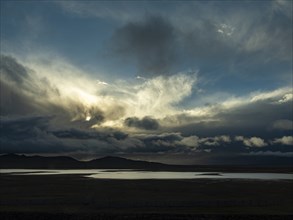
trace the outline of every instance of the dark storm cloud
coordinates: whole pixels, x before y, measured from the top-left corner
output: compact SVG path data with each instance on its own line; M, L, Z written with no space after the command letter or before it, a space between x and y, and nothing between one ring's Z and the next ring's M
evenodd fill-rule
M262 152L272 152L291 153L289 152L293 153L292 145L290 146L289 146L278 144L274 145L269 145L265 147L261 148L257 148L257 147L249 149L249 152L255 152L253 153Z
M175 61L175 48L176 40L175 31L172 25L167 20L160 16L147 16L145 20L140 22L130 22L115 31L111 41L111 51L123 58L129 58L134 60L137 62L139 70L143 72L143 74L166 74L169 72Z
M229 131L230 134L238 131L238 134L262 136L262 137L269 138L280 135L289 135L293 133L289 130L275 130L271 129L272 124L276 121L280 119L285 119L289 120L292 119L292 101L281 103L275 103L270 100L265 100L254 103L248 104L230 111L222 112L218 115L224 123L223 124Z
M130 153L143 152L147 153L152 152L178 152L184 150L184 145L179 143L183 138L180 134L171 134L149 135L131 136L121 131L113 129L101 128L97 130L93 129L83 129L76 127L76 123L67 124L67 128L62 129L55 124L54 117L46 116L35 116L31 117L17 117L11 118L1 117L1 125L0 130L1 134L0 141L1 146L0 153L51 153L82 152L105 153L122 153L128 152Z
M20 84L26 79L29 77L28 72L27 74L27 69L16 61L17 60L12 57L3 55L1 55L0 58L1 61L0 72L13 81Z
M141 145L132 146L127 148L125 152L140 153L160 153L181 152L179 151L184 152L184 150L183 146L179 143L182 139L183 138L180 134L176 133L163 133L159 134L153 134L133 136L132 138L140 141Z
M185 52L186 59L190 61L195 62L204 72L210 69L217 68L220 66L227 65L234 62L235 56L237 51L236 50L231 43L227 41L224 37L219 36L218 29L214 21L208 20L203 20L200 24L189 31L183 32L181 36L182 47Z
M11 115L15 114L17 115L28 114L32 113L36 111L36 106L35 108L34 103L32 103L30 98L26 97L20 90L16 90L13 86L6 84L8 83L2 82L0 79L0 90L1 92L0 97L0 101L1 105L0 106L0 114L3 115Z
M285 136L274 140L270 139L263 139L259 137L251 136L244 137L236 136L221 135L215 136L207 136L183 135L179 133L164 133L160 134L156 134L138 135L131 137L141 141L142 145L133 146L129 146L123 151L129 153L187 153L189 154L203 152L207 152L213 155L216 154L241 154L253 152L264 152L269 151L273 153L276 152L286 153L287 152L293 152L292 147L293 136ZM286 144L280 144L280 142L286 140ZM287 144L291 143L291 145Z
M156 135L157 134L151 135L141 136L141 139L148 143L159 141L165 141L171 143L173 142L182 140L182 136L178 133L164 133L160 134Z
M39 114L43 112L51 113L50 111L54 109L59 112L63 110L54 105L48 106L49 105L44 106L38 101L43 101L51 95L60 96L59 90L53 85L52 86L46 77L38 78L33 70L28 68L21 64L13 57L4 55L0 55L1 60L0 67L0 72L1 76L0 83L0 92L1 90L0 99L0 104L1 102L0 111L1 115L18 115Z
M272 129L281 130L293 130L293 121L291 120L287 120L282 119L274 121L274 123L272 125Z
M59 138L63 138L80 139L95 139L105 141L107 141L108 138L114 138L118 140L124 140L128 135L120 131L110 131L106 129L101 131L93 130L83 130L75 128L72 128L64 130L60 130L52 131L52 133L53 135Z
M0 132L1 133L0 142L1 146L0 151L2 153L50 153L73 152L87 152L91 151L98 152L118 152L119 148L115 146L115 143L119 145L119 142L123 142L129 136L121 131L110 129L102 129L98 130L88 129L81 129L80 126L76 127L76 123L67 124L68 128L61 129L54 121L55 118L51 116L28 116L26 117L12 117L14 118L1 117Z
M263 75L274 74L288 68L291 63L292 33L292 16L282 10L275 10L275 6L280 3L276 1L270 2L259 2L256 4L248 1L235 4L211 2L208 8L204 3L198 2L196 13L193 12L192 8L189 9L187 15L182 17L176 27L181 24L183 31L182 40L186 50L190 51L194 59L202 69L216 69L217 72L225 70L227 72L255 75ZM290 4L283 2L285 7L290 7ZM193 14L194 22L190 22Z
M19 140L29 138L38 137L43 134L46 133L49 125L49 123L52 118L53 117L44 116L35 116L31 117L25 117L11 118L1 117L1 121L0 128L1 138L17 139Z
M80 139L95 139L100 137L100 135L99 134L95 132L91 132L78 129L74 128L70 128L72 129L64 130L52 131L52 134L59 138L63 138Z
M23 94L22 88L25 87L25 83L30 77L28 71L30 71L20 64L13 58L9 56L1 55L0 72L1 76L0 83L0 92L1 90L0 99L0 111L1 115L16 114L25 114L30 113L35 111L35 108L30 99Z
M105 129L98 130L89 129L93 124L97 125L108 119L116 119L120 117L124 114L124 108L120 106L110 108L106 115L96 106L85 106L73 97L63 97L55 86L50 84L50 81L45 78L40 78L33 70L28 68L21 64L15 59L9 56L1 55L1 82L1 123L0 130L1 152L6 153L12 152L25 153L32 153L37 152L48 153L61 152L84 151L90 150L108 152L116 148L111 146L113 141L119 142L127 138L127 134L117 130ZM50 102L52 96L57 102ZM90 115L90 120L85 120L87 115Z
M116 108L110 109L106 116L104 112L97 106L92 106L90 107L86 106L74 97L63 97L58 88L57 85L52 84L48 78L38 76L34 70L26 67L14 58L9 56L1 55L0 74L1 72L0 87L0 104L1 102L0 111L1 115L13 116L12 115L18 116L21 115L54 115L58 117L60 116L59 120L64 121L64 119L68 121L75 117L76 123L80 122L80 124L90 126L94 124L99 124L109 118L111 119L123 116L124 107L118 106ZM91 115L91 119L87 122L83 122L87 115ZM52 98L57 102L52 102Z
M14 86L15 91L22 90L27 93L37 93L41 96L46 97L52 93L58 96L60 95L60 93L56 86L50 84L49 80L45 77L37 77L36 73L31 69L23 65L13 57L0 54L1 61L0 65L1 81L3 83L9 84L10 86Z
M48 131L52 117L48 116L32 116L30 117L15 117L13 118L1 117L0 132L1 133L0 140L0 153L43 153L54 152L58 153L63 152L67 152L72 150L70 146L65 147L63 143L49 133Z
M276 121L282 120L283 121L291 121L292 117L292 101L282 102L278 102L277 98L274 99L268 99L255 102L251 102L237 107L225 108L216 105L212 107L213 116L205 118L204 116L198 117L182 114L175 116L166 117L166 120L178 120L182 121L184 125L175 126L174 128L170 128L170 131L176 132L180 132L184 135L190 135L194 134L205 137L208 136L215 136L225 134L231 135L258 136L265 138L273 138L276 136L292 135L292 130L284 129L276 129L273 127Z
M91 129L92 124L99 125L109 118L120 119L124 113L124 107L118 107L103 113L99 107L84 106L74 98L67 100L62 97L57 89L47 80L36 77L33 70L27 68L11 57L5 57L5 64L1 65L1 115L7 117L1 117L1 152L34 153L40 152L45 153L63 152L108 153L186 153L202 152L219 153L244 153L265 151L278 152L291 152L292 139L289 126L292 119L291 113L292 105L290 101L290 94L285 90L278 95L266 98L272 96L267 94L256 96L260 100L247 102L235 107L227 108L222 108L221 104L210 106L214 116L192 117L183 113L173 116L168 116L160 122L150 116L141 118L132 117L125 119L124 126L155 132L155 134L128 134L120 130L102 127ZM49 94L62 99L61 106L46 101ZM171 127L161 126L160 123L164 124L167 120L184 123ZM243 135L240 141L233 137ZM88 113L92 118L85 120ZM158 133L160 127L162 133ZM75 120L71 121L74 116Z
M33 116L35 117L1 118L1 125L0 129L1 135L0 139L1 147L0 153L64 153L68 152L75 153L96 153L100 154L115 153L182 153L208 152L215 154L227 153L231 154L255 152L292 152L292 137L288 136L267 140L263 140L266 145L259 145L261 138L255 137L240 137L230 138L230 136L224 135L211 137L200 137L192 135L183 135L179 133L143 134L129 135L119 130L102 128L97 130L76 128L74 124L68 125L68 128L61 129L54 124L54 118L47 116ZM250 141L249 147L244 140Z
M130 117L125 119L124 124L129 127L133 127L141 129L150 130L157 130L159 128L159 124L158 121L150 117L147 116L140 119L136 117Z
M292 30L291 25L292 15L287 16L281 12L284 10L275 10L275 6L273 3L265 5L261 3L255 7L254 3L231 4L230 7L224 7L228 5L209 2L208 10L204 3L196 2L198 3L182 5L181 10L177 11L170 15L167 13L158 13L154 15L142 17L140 21L136 22L130 21L115 31L111 39L111 51L122 59L128 59L138 64L138 69L142 75L153 74L170 74L190 68L198 68L206 74L223 74L231 73L235 74L262 75L269 75L274 78L275 73L286 74L291 66ZM244 8L249 9L249 12L242 9Z
M97 130L91 129L83 129L75 127L75 124L67 124L68 128L60 129L54 122L54 118L46 116L35 116L33 117L20 117L11 119L2 117L0 130L1 134L0 140L1 146L0 153L7 153L11 152L18 153L51 153L82 152L105 153L121 153L126 152L130 153L143 152L147 153L152 152L176 152L184 150L184 146L177 142L184 138L178 134L168 134L152 135L130 136L120 130L101 128Z
M291 19L287 17L271 13L271 11L259 11L256 9L251 12L251 19L242 19L242 16L248 16L241 13L237 16L227 9L223 9L227 12L227 17L232 16L237 22L231 21L221 23L217 21L217 17L198 15L201 17L196 20L195 25L181 32L180 36L182 45L189 55L197 64L202 70L210 70L215 69L223 71L235 71L246 74L252 74L256 72L259 76L261 69L264 75L270 72L279 71L283 67L276 64L283 64L290 62L292 42L292 32L290 28ZM240 13L242 11L238 9Z

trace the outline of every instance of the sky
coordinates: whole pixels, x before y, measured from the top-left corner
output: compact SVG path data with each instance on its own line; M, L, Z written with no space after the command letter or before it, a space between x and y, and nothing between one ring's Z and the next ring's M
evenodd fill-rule
M275 158L284 159L293 157L292 114L292 1L279 0L271 1L27 1L1 0L1 64L0 153L10 153L48 155L68 155L83 160L109 155L117 155L135 159L186 164L247 163L251 160L273 162Z

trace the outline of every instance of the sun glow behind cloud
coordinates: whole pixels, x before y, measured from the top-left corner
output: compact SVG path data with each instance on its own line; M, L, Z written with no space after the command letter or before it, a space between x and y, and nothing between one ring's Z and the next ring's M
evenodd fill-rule
M1 57L1 123L3 120L1 143L17 151L30 149L33 144L48 147L44 151L60 148L64 150L95 152L153 152L157 153L170 152L176 153L203 152L243 152L261 150L286 152L292 143L292 50L292 24L292 3L288 1L250 2L237 3L197 2L171 2L167 4L151 2L141 7L140 3L121 3L125 7L117 7L115 2L93 2L89 5L83 2L13 3L13 1L5 1L1 22L1 53L5 56Z
M136 84L128 83L119 84L119 81L110 84L97 80L85 77L92 74L83 72L77 68L65 62L52 62L48 63L40 62L35 58L32 62L26 63L26 67L33 69L36 76L40 78L44 77L53 85L57 88L60 94L56 95L52 94L47 98L56 104L62 105L65 100L71 100L80 104L88 111L92 108L97 107L106 112L117 104L128 110L125 113L125 117L135 116L140 117L148 115L158 118L162 118L169 114L174 114L179 110L177 104L185 98L189 96L197 78L196 73L179 73L169 77L161 76L156 77L139 81ZM85 114L88 121L91 116L91 115ZM73 117L74 120L79 117Z
M188 108L180 103L191 96L192 90L200 86L197 80L199 73L182 72L168 76L156 76L137 81L115 81L105 84L96 83L97 79L93 80L90 73L81 70L65 61L59 62L45 63L35 59L33 62L21 61L27 70L27 75L23 76L21 87L4 74L2 80L35 104L36 112L43 115L53 115L50 125L52 134L47 137L49 142L58 142L60 138L65 138L68 145L79 148L80 142L75 143L73 137L78 137L87 151L100 152L116 151L121 152L132 150L132 151L177 152L196 152L200 151L209 152L215 147L231 144L235 141L249 148L260 148L269 147L276 144L287 146L291 143L291 136L282 136L268 140L255 136L238 136L234 139L229 134L221 133L221 135L210 136L207 132L205 137L200 137L192 129L188 129L189 134L184 134L184 126L191 126L202 129L203 124L212 125L209 129L217 128L217 126L229 126L234 123L233 114L255 114L247 112L247 108L256 108L263 103L270 108L291 102L290 96L291 88L285 87L271 91L253 92L245 96L232 96L207 105L193 105ZM288 130L290 126L291 120L268 119L267 129ZM266 114L273 114L269 110ZM92 149L98 145L99 149ZM205 95L203 91L200 95ZM43 136L43 131L39 133Z
M286 87L271 91L265 92L254 92L247 96L238 97L232 96L229 98L212 103L207 106L192 106L187 109L181 106L180 102L189 97L192 93L192 89L196 87L198 73L185 73L181 72L170 76L158 76L141 81L120 83L120 81L108 83L103 82L99 80L93 80L90 76L91 74L83 71L63 60L59 58L55 61L47 63L35 58L25 63L27 68L31 70L30 75L34 79L33 83L35 88L40 88L39 81L44 78L48 84L55 88L57 92L47 91L46 97L41 97L35 94L35 100L46 105L50 103L64 109L70 117L71 122L80 120L92 122L91 128L97 128L101 126L121 128L124 127L123 121L129 117L135 117L142 118L146 116L150 116L160 121L161 125L166 126L182 125L193 120L210 121L217 121L217 116L219 113L236 109L251 103L256 103L265 100L271 100L275 103L281 103L291 101L291 88ZM178 115L187 115L188 119L180 117Z

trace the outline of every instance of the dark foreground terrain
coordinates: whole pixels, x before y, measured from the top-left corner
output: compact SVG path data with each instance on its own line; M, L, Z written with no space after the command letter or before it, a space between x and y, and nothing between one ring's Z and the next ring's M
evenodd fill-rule
M293 211L293 182L289 180L275 181L247 180L208 180L203 179L191 180L106 180L86 178L78 175L42 175L35 176L31 175L23 176L1 174L0 183L0 219L292 219Z

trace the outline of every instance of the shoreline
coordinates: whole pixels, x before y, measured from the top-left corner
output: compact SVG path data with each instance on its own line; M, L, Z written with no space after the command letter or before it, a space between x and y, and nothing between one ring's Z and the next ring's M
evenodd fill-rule
M142 171L165 172L201 172L222 173L220 172L227 173L236 173L234 172L241 173L284 173L293 174L293 167L244 167L246 166L240 167L223 167L219 166L217 167L213 166L210 166L206 167L190 167L168 168L148 169L126 168L59 168L51 167L53 168L43 167L45 168L39 167L41 168L29 167L22 168L16 167L0 167L0 173L1 175L1 170L93 170L124 171Z

